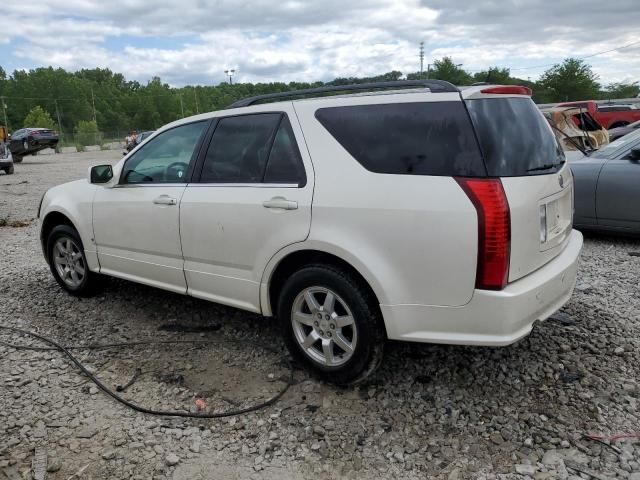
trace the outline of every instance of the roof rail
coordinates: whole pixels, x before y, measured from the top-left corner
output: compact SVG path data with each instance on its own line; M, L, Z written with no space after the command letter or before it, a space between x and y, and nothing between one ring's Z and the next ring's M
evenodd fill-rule
M314 88L266 94L241 99L231 104L226 108L236 108L249 106L259 102L300 96L313 95L318 95L331 92L354 91L361 91L383 89L397 88L428 87L433 93L454 92L459 92L458 88L445 80L404 80L381 82L341 85L333 85Z

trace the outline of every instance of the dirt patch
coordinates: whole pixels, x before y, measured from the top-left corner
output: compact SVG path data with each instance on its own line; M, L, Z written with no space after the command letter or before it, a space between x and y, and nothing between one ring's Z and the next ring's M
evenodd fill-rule
M29 226L32 222L32 220L25 221L21 220L10 220L2 218L1 220L0 218L0 227L19 228L21 228Z

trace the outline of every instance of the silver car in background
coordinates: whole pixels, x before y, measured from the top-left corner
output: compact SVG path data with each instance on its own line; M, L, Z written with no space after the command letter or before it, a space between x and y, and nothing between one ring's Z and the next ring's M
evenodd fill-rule
M587 156L569 160L574 177L575 187L575 211L574 224L576 228L640 235L640 130L637 130L607 145Z

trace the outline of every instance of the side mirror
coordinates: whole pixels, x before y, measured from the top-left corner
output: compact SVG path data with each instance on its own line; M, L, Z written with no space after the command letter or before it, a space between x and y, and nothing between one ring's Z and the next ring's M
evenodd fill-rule
M111 165L98 165L90 168L90 172L89 179L90 183L95 184L101 184L108 183L113 177L113 170Z
M635 160L640 160L640 148L633 148L630 150L629 157L630 159Z

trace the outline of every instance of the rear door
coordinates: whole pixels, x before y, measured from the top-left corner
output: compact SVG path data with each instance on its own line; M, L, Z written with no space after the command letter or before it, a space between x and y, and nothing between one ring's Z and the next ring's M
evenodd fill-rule
M198 181L189 184L182 199L180 210L180 228L184 261L184 270L190 295L260 313L260 281L266 265L270 258L287 245L305 240L310 230L313 187L313 170L292 108L288 104L275 111L271 109L260 113L233 115L219 118L205 154L201 160L201 173Z
M465 100L478 136L489 177L500 177L509 204L511 224L511 252L508 281L514 281L541 267L560 253L566 245L572 228L573 194L573 179L562 150L544 116L528 96L496 95L476 95Z

